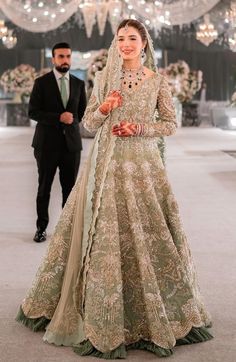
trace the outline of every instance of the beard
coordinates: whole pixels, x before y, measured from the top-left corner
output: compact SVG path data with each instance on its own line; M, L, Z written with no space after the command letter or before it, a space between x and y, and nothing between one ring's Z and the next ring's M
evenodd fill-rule
M70 65L66 64L59 66L55 66L55 68L58 72L62 73L66 73L70 68Z

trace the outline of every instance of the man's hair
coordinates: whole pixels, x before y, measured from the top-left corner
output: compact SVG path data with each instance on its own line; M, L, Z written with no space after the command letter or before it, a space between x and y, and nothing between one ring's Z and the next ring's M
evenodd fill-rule
M64 42L60 42L60 43L55 44L52 49L52 56L53 58L55 54L54 53L55 49L71 49L71 47L68 43Z

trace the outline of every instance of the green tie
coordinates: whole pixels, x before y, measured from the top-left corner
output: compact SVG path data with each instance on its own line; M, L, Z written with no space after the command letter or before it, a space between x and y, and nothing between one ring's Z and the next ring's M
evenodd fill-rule
M61 87L60 92L61 90L61 96L64 107L66 108L66 107L68 100L68 96L66 87L65 78L63 75L60 79L61 83Z

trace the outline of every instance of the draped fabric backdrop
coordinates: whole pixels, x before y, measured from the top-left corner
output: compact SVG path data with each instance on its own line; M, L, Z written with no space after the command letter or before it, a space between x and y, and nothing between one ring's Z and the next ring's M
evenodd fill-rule
M236 54L226 48L226 46L214 43L207 48L195 39L195 35L193 29L189 28L181 31L176 26L173 31L163 29L158 38L154 39L154 44L155 48L165 50L168 63L175 62L180 59L185 60L189 65L191 69L202 70L204 80L207 84L207 99L216 100L228 100L231 96L236 85ZM42 65L42 51L46 48L51 48L56 42L65 41L69 42L74 50L85 52L109 47L113 36L109 23L107 23L104 36L99 36L97 27L95 25L91 39L88 39L84 29L82 29L74 22L72 17L69 22L73 22L73 27L68 23L60 27L56 30L44 34L40 33L32 33L16 27L13 23L8 23L9 27L14 28L18 38L18 42L15 48L8 50L0 43L0 74L7 69L12 68L22 63L27 63L33 66L38 70ZM164 60L157 65L164 66ZM48 66L45 60L43 66Z

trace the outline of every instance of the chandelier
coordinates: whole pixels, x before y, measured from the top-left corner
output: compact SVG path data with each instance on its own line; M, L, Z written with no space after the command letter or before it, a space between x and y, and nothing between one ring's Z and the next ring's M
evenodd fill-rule
M209 46L209 44L213 42L218 36L218 32L217 31L212 23L210 23L210 19L209 14L205 14L204 17L204 22L199 25L199 31L197 31L196 36L197 40L198 40L204 44L205 46Z
M5 27L5 23L4 20L0 20L0 39L2 39L2 37L6 35L8 30L6 26Z
M9 49L13 48L16 45L17 41L17 37L13 35L13 30L8 30L6 35L4 37L3 35L2 41L4 46Z
M231 25L232 28L236 27L236 1L232 1L230 5L230 9L226 11L225 18L225 22Z

